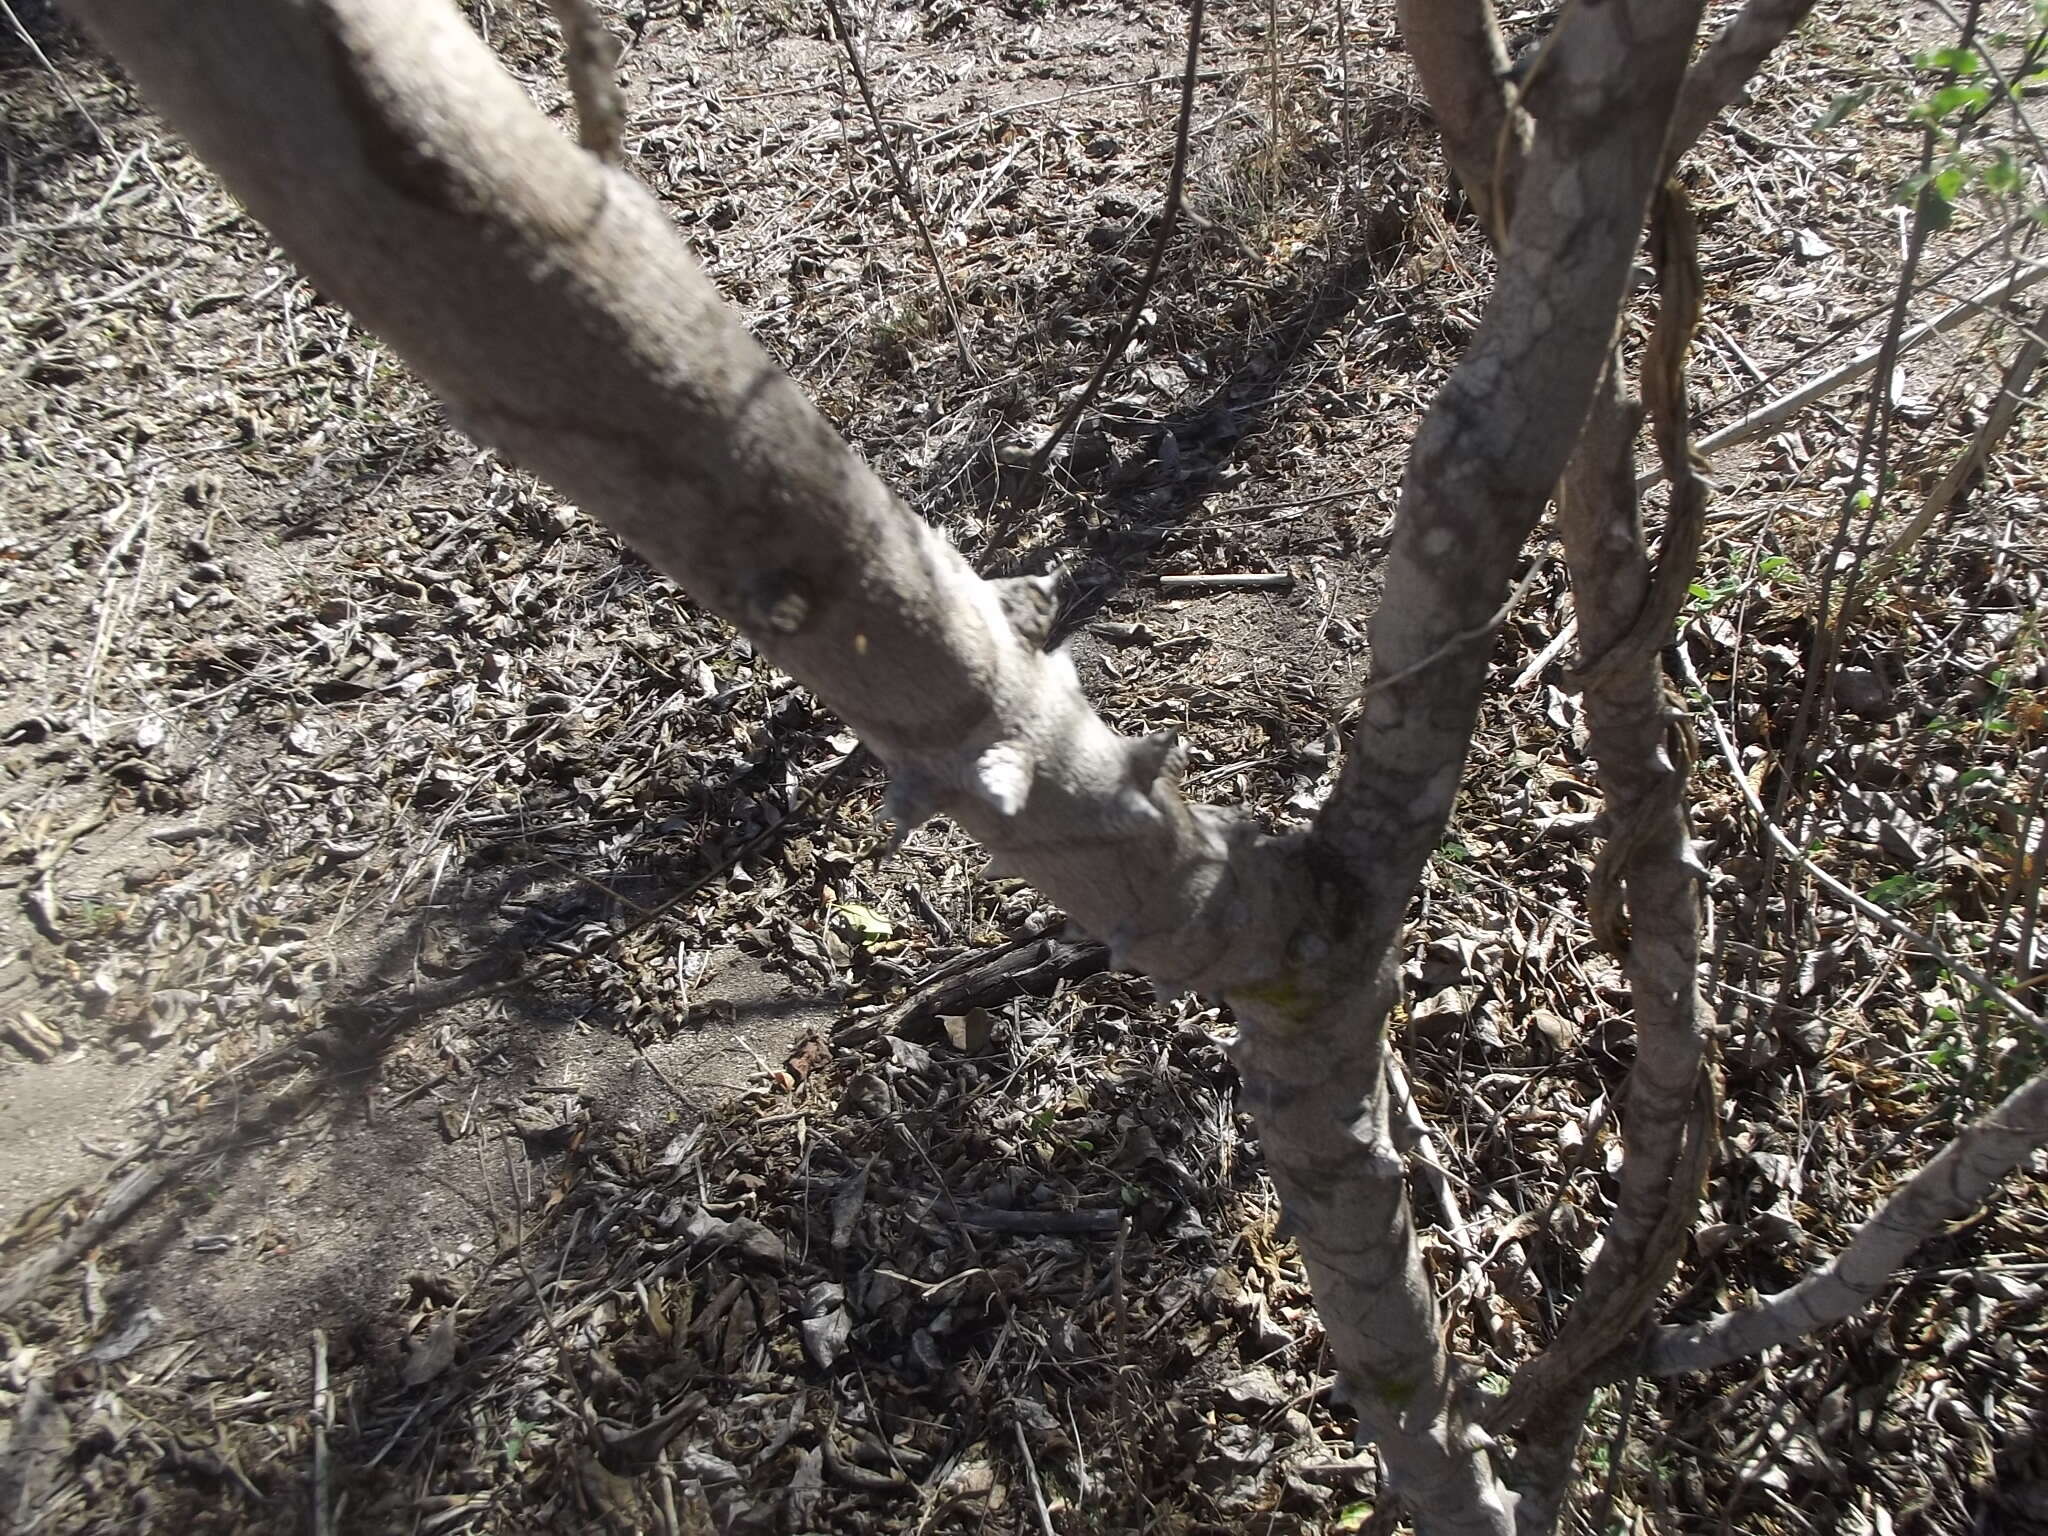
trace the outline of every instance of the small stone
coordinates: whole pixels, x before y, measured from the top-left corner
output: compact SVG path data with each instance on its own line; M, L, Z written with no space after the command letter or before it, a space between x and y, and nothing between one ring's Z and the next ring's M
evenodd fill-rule
M1887 719L1896 713L1891 691L1877 673L1868 669L1842 668L1835 674L1834 693L1837 704L1848 713L1864 719Z
M1790 233L1789 242L1794 258L1803 263L1821 261L1834 254L1835 248L1811 229L1802 228Z

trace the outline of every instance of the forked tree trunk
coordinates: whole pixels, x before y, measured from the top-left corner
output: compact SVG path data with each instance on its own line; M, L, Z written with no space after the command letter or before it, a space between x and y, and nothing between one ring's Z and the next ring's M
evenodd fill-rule
M1244 1026L1237 1057L1268 1164L1307 1263L1342 1386L1425 1532L1506 1535L1515 1504L1449 1368L1389 1126L1385 1054L1396 942L1410 893L1445 827L1477 712L1490 640L1522 546L1556 484L1611 354L1632 264L1700 16L1699 0L1604 0L1572 6L1524 82L1523 112L1500 105L1492 165L1514 165L1513 195L1480 194L1503 239L1499 284L1474 343L1421 425L1408 470L1373 638L1373 680L1340 785L1310 835L1279 840L1179 796L1174 743L1116 736L1089 707L1064 656L1044 653L1048 594L1033 583L986 584L855 457L723 304L650 195L552 128L446 2L410 0L72 0L99 38L307 272L432 384L464 430L541 475L756 643L853 726L890 768L899 823L945 812L1114 947L1123 964L1230 1001ZM1499 54L1490 9L1476 0L1443 0L1436 54L1455 63L1479 46L1475 101ZM1486 161L1484 128L1455 139L1465 161ZM1667 863L1677 822L1664 815L1653 844ZM1558 1438L1567 1469L1576 1431Z

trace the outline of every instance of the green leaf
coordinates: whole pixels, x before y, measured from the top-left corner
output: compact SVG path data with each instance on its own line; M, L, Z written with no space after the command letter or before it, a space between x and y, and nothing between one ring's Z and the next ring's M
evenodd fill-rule
M1941 49L1920 53L1915 60L1916 66L1924 70L1949 71L1960 77L1970 77L1982 72L1985 66L1982 57L1972 48L1946 47Z
M1994 195L2004 197L2018 195L2023 183L2023 173L2009 151L2000 150L1991 162L1980 166L1979 173L1986 190Z
M855 903L839 903L833 909L833 916L844 924L864 943L888 939L894 932L893 923L885 916L868 907Z
M1815 126L1815 131L1825 131L1836 126L1852 113L1871 99L1875 92L1875 86L1866 86L1837 96L1830 105L1827 111Z
M1940 123L1962 111L1979 111L1989 103L1992 94L1986 86L1959 82L1939 89L1914 106L1909 115L1921 122Z

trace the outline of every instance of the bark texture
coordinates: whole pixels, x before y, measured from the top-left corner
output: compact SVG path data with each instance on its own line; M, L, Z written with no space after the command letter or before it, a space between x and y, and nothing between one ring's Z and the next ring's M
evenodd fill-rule
M1393 1484L1435 1529L1504 1529L1514 1512L1449 1376L1389 1133L1384 1028L1394 989L1387 970L1409 892L1441 838L1455 796L1486 673L1493 625L1523 547L1565 463L1611 348L1663 142L1663 129L1697 31L1699 7L1681 2L1574 7L1524 91L1536 131L1523 168L1495 292L1473 345L1425 418L1410 460L1380 608L1373 621L1373 681L1339 786L1316 824L1308 851L1334 928L1297 944L1300 978L1282 995L1232 994L1245 1034L1238 1061L1261 1124L1269 1165L1301 1242L1349 1398L1386 1456ZM1369 988L1329 995L1351 976L1374 978ZM1437 1510L1466 1510L1454 1526Z
M1052 891L1081 922L1118 945L1119 958L1172 984L1217 992L1268 975L1296 922L1298 878L1232 816L1189 808L1176 792L1171 741L1117 737L1088 707L1064 658L1042 652L1043 593L981 582L950 545L878 481L746 333L645 190L567 141L531 104L451 6L398 0L216 0L173 7L140 0L81 0L75 9L236 194L315 280L434 386L465 431L543 475L825 699L892 768L899 821L952 813L1009 869Z
M1845 1250L1789 1289L1753 1306L1695 1324L1658 1329L1651 1340L1645 1368L1657 1375L1713 1369L1818 1331L1874 1299L1918 1246L1981 1207L2001 1182L2048 1142L2048 1074L2027 1081L1905 1181L1859 1229Z
M1514 184L1529 125L1513 107L1506 86L1510 62L1493 0L1398 0L1397 15L1402 41L1413 58L1435 116L1448 163L1474 205L1482 224L1498 238L1506 223L1502 192Z
M1555 1340L1519 1372L1493 1422L1522 1430L1514 1469L1520 1530L1545 1533L1558 1527L1592 1395L1611 1358L1634 1348L1677 1262L1694 1217L1714 1126L1714 1096L1699 988L1699 892L1688 837L1683 724L1663 689L1658 656L1694 562L1704 505L1685 439L1684 351L1696 319L1697 284L1682 206L1670 193L1659 254L1664 296L1658 334L1644 365L1657 388L1660 445L1678 470L1661 560L1652 566L1639 506L1634 445L1643 412L1630 393L1619 348L1610 351L1583 430L1558 491L1559 521L1578 611L1589 743L1606 799L1607 842L1595 872L1592 918L1597 938L1625 960L1639 1032L1622 1123L1626 1154L1617 1215L1604 1235L1600 1257ZM1449 158L1469 187L1485 178L1485 201L1512 200L1515 188L1491 184L1507 171L1504 157L1476 164L1456 147L1514 107L1505 84L1484 88L1491 59L1485 27L1470 20L1469 6L1439 20L1417 64L1446 129ZM1810 0L1752 0L1687 72L1659 159L1666 173L1810 5Z
M1671 490L1658 562L1649 560L1636 489L1634 442L1642 411L1626 393L1619 354L1613 356L1557 503L1586 662L1576 673L1605 802L1606 842L1594 871L1589 906L1596 940L1623 960L1636 1019L1635 1055L1621 1120L1625 1153L1615 1213L1581 1291L1552 1344L1519 1373L1497 1418L1504 1426L1532 1422L1531 1451L1580 1422L1588 1394L1610 1359L1632 1348L1682 1256L1696 1214L1718 1126L1717 1095L1698 975L1702 871L1691 853L1685 783L1691 756L1691 730L1678 699L1665 688L1660 661L1696 562L1707 499L1687 442L1685 357L1698 316L1699 278L1690 213L1675 186L1661 194L1652 243L1660 279L1660 311L1643 359L1644 387Z
M1815 7L1816 0L1750 0L1721 30L1690 69L1673 118L1668 160L1674 164L1721 114L1743 98L1747 85L1773 50L1784 40Z
M1171 739L1118 737L1088 707L1065 657L1044 652L1050 594L1034 583L985 583L854 456L723 305L651 196L549 126L450 7L409 0L74 0L78 12L302 266L434 385L461 424L576 499L838 711L891 768L899 824L944 811L1116 949L1120 962L1232 1001L1244 1026L1238 1058L1270 1168L1310 1270L1342 1386L1425 1532L1505 1535L1517 1514L1447 1362L1390 1123L1385 1024L1397 992L1390 963L1407 901L1450 813L1484 683L1492 625L1605 371L1699 22L1699 0L1614 0L1570 6L1510 101L1497 23L1487 0L1400 6L1457 168L1503 238L1499 283L1473 346L1421 426L1406 478L1373 640L1373 682L1338 790L1306 838L1267 839L1226 813L1182 801ZM1645 1046L1630 1105L1691 1101L1700 1081L1695 900L1655 652L1601 679L1588 704L1615 823L1642 827L1616 863ZM1611 376L1575 481L1586 493L1568 529L1588 656L1637 623L1651 580L1634 499L1628 406ZM1696 1140L1681 1123L1648 1126L1641 1171L1624 1180L1624 1220L1669 1186ZM1562 1402L1570 1434L1551 1435L1567 1472L1580 1411ZM1555 1521L1554 1499L1524 1508L1525 1530ZM1604 1295L1644 1285L1614 1260Z

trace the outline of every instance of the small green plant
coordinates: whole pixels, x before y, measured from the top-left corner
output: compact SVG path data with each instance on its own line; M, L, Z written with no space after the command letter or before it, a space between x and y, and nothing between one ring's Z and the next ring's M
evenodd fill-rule
M1950 227L1958 204L1973 190L2008 216L2024 216L2048 225L2048 203L2025 198L2030 168L2009 148L1986 140L1984 131L1991 114L2004 108L2018 120L2023 99L2048 88L2048 4L2034 0L2026 30L1996 30L1983 37L1921 52L1912 59L1913 69L1927 79L1870 83L1836 97L1815 125L1817 133L1833 129L1878 97L1903 102L1907 119L1922 126L1930 136L1928 155L1921 168L1897 186L1897 202L1916 209L1928 231Z
M1941 891L1939 883L1911 873L1902 873L1887 878L1870 887L1865 894L1869 901L1890 911L1910 910Z
M523 1458L528 1441L537 1426L534 1422L519 1418L515 1418L502 1447L502 1456L508 1468L516 1468Z
M1695 581L1689 587L1695 614L1707 613L1733 598L1753 589L1758 584L1779 584L1795 581L1799 573L1788 558L1781 555L1769 555L1758 562L1752 571L1744 572L1731 565L1712 578Z
M2009 103L2016 111L2025 92L2048 82L2048 9L2035 5L2033 34L2025 39L2017 65L2001 71L1987 54L1971 46L1949 46L1917 55L1914 67L1937 76L1941 81L1909 104L1908 117L1929 129L1933 151L1929 165L1900 184L1900 202L1918 206L1929 230L1941 230L1953 223L1955 204L1974 187L1997 205L2019 203L2028 176L2010 149L1986 145L1978 141L1979 127L1996 106ZM2048 205L2036 202L2023 207L2037 222L2048 223Z

